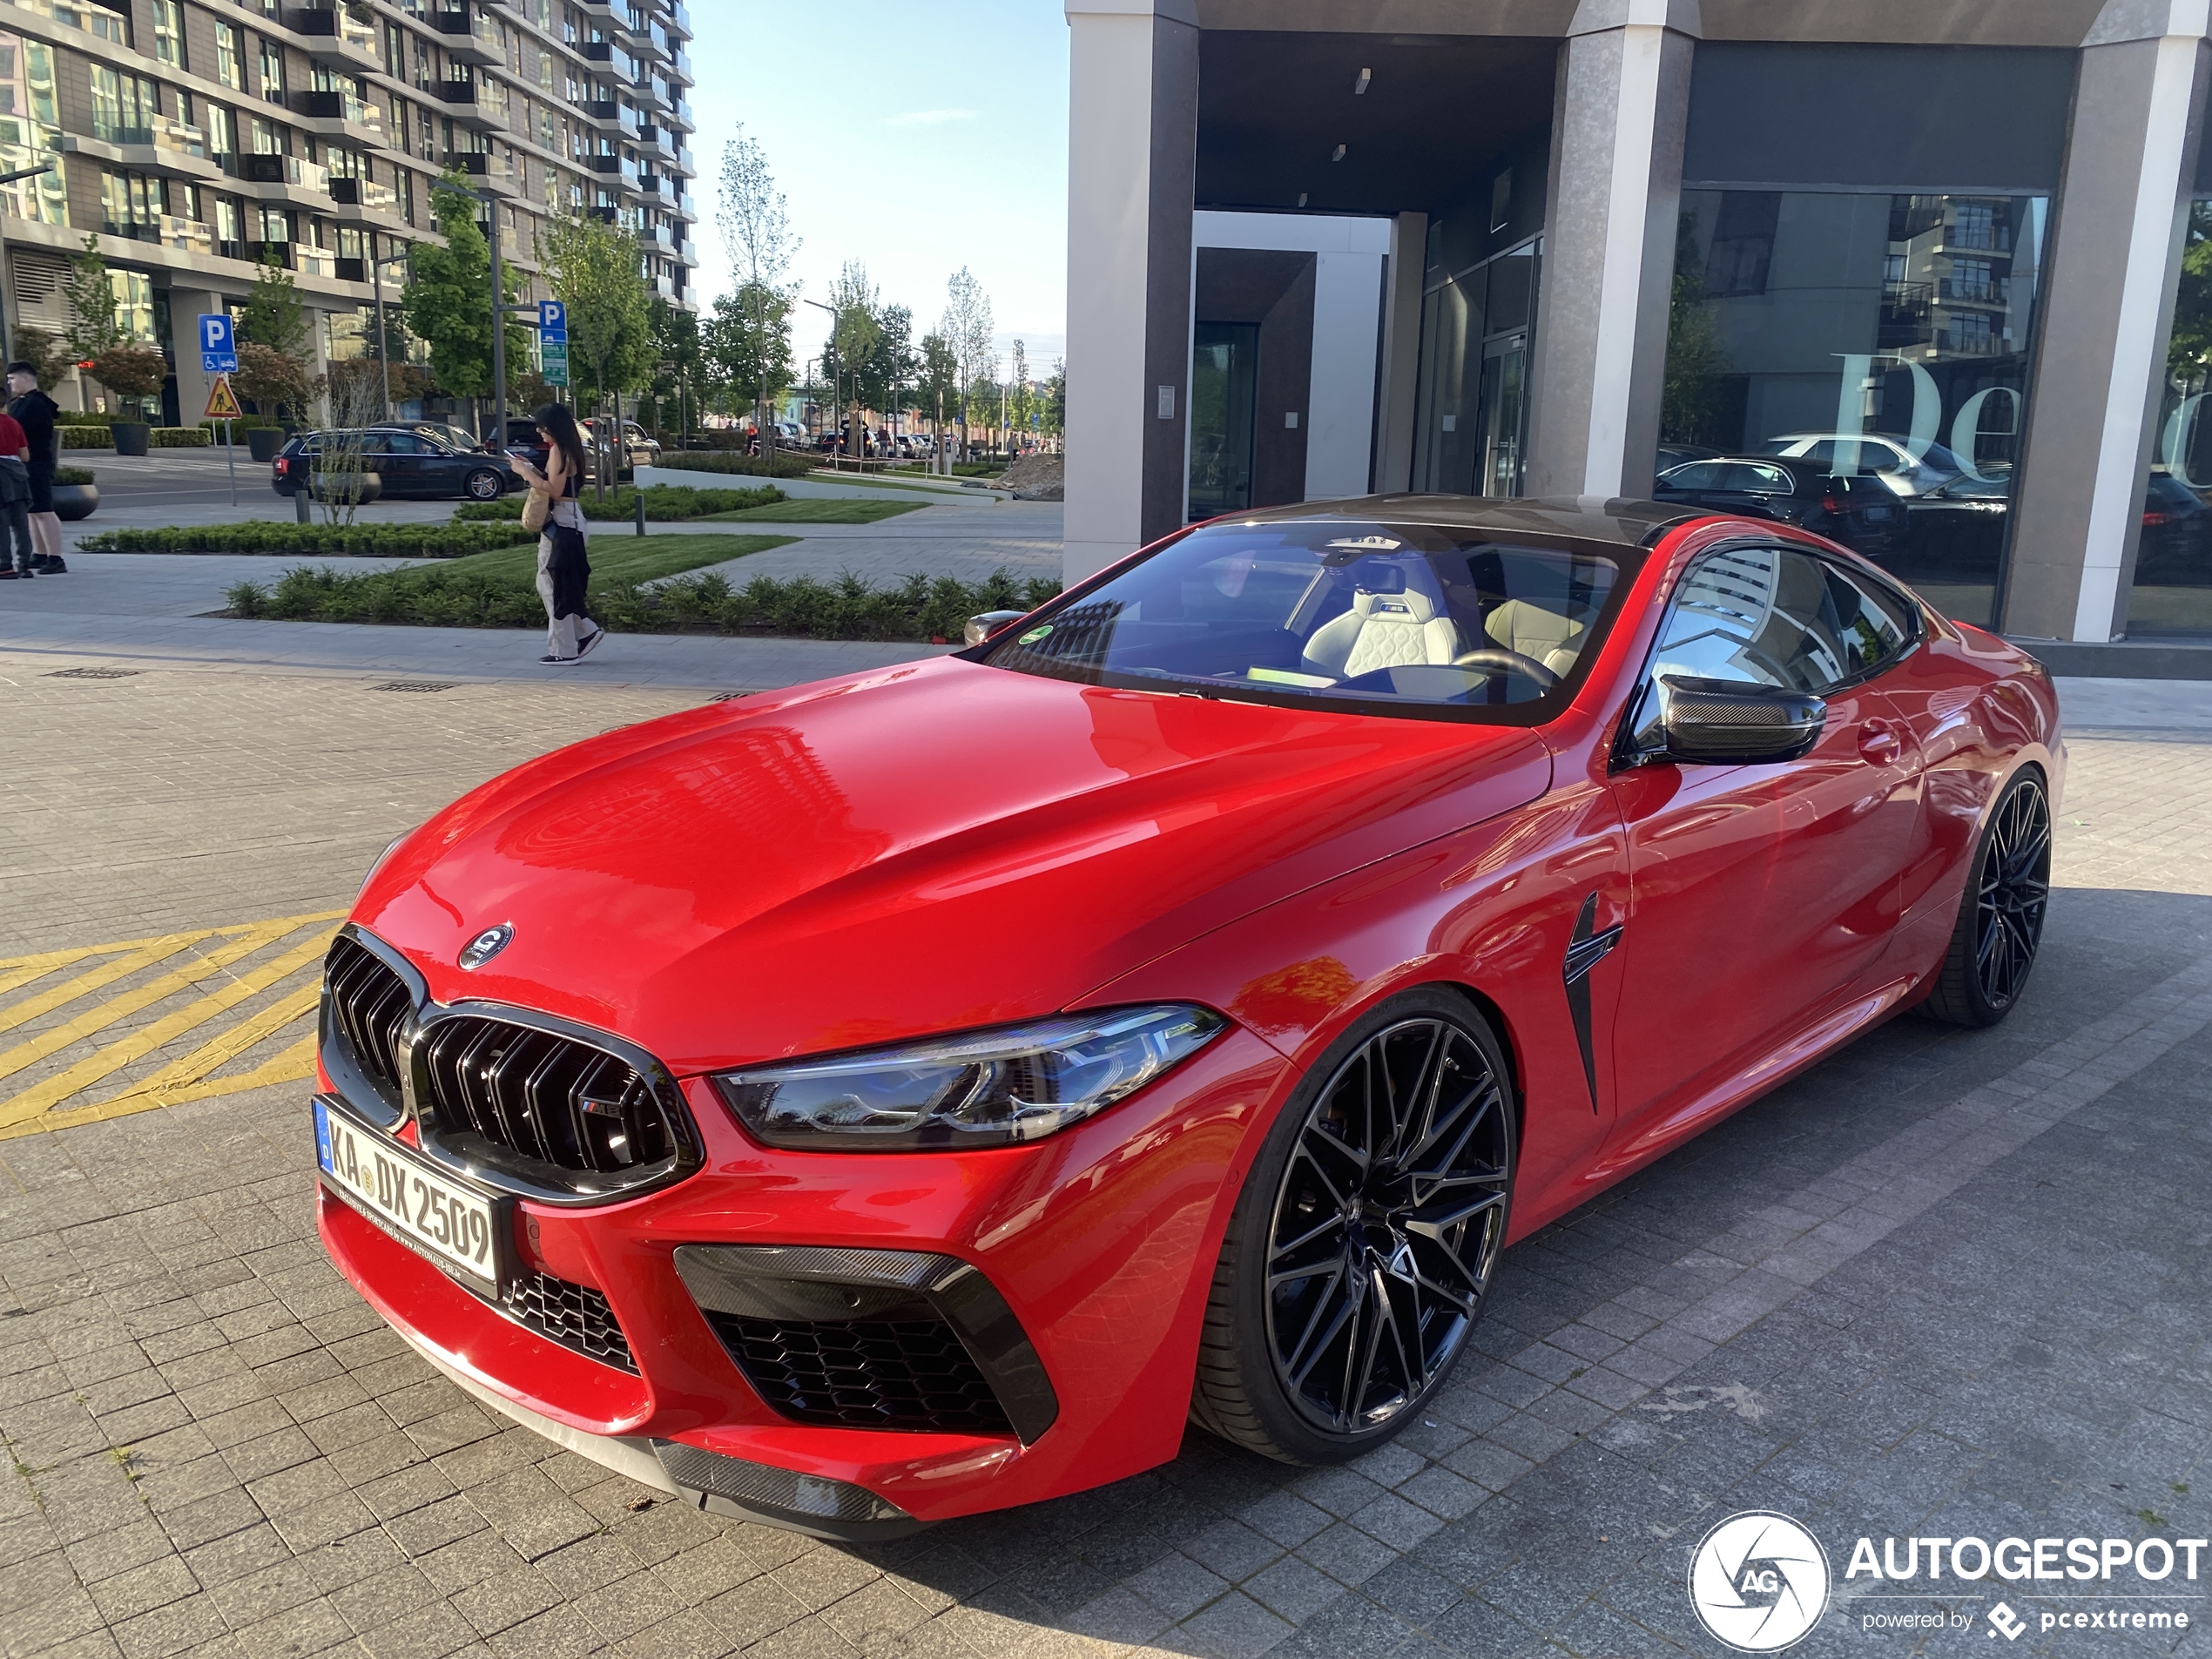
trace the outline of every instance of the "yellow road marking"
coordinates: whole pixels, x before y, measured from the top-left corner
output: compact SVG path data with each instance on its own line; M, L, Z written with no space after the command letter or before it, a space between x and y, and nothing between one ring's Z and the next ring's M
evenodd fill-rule
M43 977L58 968L107 952L99 948L86 948L71 950L49 953L44 957L18 958L9 963L0 963L0 995Z
M35 1118L81 1089L162 1046L174 1037L277 983L325 954L335 928L321 930L273 961L262 965L215 991L98 1051L61 1072L0 1103L0 1127Z
M113 1106L141 1096L157 1096L152 1104L192 1096L184 1092L226 1062L246 1051L287 1024L316 1008L321 990L319 980L288 994L144 1081L102 1104ZM233 1086L228 1080L220 1080L224 1089ZM307 1042L312 1054L313 1037Z
M212 935L205 932L170 935L122 957L113 958L98 968L0 1010L0 1031L13 1028L83 995L173 955Z
M134 1091L91 1106L50 1110L34 1120L0 1126L0 1141L47 1132L57 1129L139 1113L164 1105L220 1096L271 1084L302 1081L314 1075L316 1038L312 1033L253 1070L231 1077L207 1080L174 1087L157 1099Z

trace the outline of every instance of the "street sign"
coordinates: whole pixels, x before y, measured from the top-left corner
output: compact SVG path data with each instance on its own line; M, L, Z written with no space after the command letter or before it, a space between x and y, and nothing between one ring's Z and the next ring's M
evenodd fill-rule
M212 388L203 418L212 420L235 420L242 417L242 411L226 374L218 374Z
M237 372L239 367L233 320L228 314L203 314L198 318L201 350L203 372L209 374L228 374Z
M565 388L570 384L568 347L565 339L545 338L541 340L542 376L549 385Z
M539 303L539 330L542 341L566 341L565 307L563 301L549 300Z

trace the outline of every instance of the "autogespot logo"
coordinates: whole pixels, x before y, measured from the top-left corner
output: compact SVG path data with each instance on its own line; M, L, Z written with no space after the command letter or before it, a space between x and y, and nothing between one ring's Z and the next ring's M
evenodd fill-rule
M1770 1512L1745 1512L1723 1520L1703 1537L1692 1558L1688 1585L1690 1601L1701 1622L1713 1636L1733 1649L1750 1653L1774 1653L1797 1643L1811 1632L1828 1607L1831 1575L1824 1550L1811 1533L1791 1518Z

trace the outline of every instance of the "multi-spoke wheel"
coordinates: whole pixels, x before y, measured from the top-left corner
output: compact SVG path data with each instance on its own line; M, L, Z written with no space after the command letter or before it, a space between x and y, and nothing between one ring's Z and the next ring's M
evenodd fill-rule
M1989 1026L2003 1019L2018 1000L2034 963L2047 906L2052 835L2048 801L2040 777L2031 771L2016 778L1993 808L1979 847L1946 956L1923 1009L1936 1019L1966 1026Z
M1193 1416L1223 1437L1287 1461L1320 1464L1353 1457L1395 1434L1439 1388L1462 1350L1493 1276L1509 1215L1515 1148L1513 1103L1507 1069L1488 1025L1461 996L1440 990L1411 993L1377 1009L1331 1048L1285 1109L1245 1183L1217 1269L1203 1341Z

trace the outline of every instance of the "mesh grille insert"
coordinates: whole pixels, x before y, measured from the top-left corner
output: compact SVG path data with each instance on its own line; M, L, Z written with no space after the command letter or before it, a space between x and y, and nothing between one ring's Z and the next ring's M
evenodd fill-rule
M813 1322L756 1319L710 1312L706 1317L747 1379L773 1409L799 1421L860 1427L998 1433L1011 1433L1006 1413L976 1365L949 1325L937 1318Z
M605 1296L597 1290L546 1274L519 1276L502 1293L502 1306L519 1323L556 1343L600 1362L637 1375L638 1370L625 1337Z

